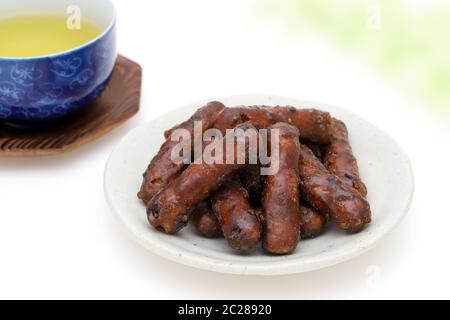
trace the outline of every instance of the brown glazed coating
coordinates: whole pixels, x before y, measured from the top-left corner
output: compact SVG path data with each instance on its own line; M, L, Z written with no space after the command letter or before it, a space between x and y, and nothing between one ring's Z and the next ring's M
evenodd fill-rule
M272 108L272 113L280 119L279 121L286 122L294 126L299 130L301 139L309 142L321 144L325 144L330 141L331 117L328 112L321 111L314 109L298 109L292 106L284 107L277 106L277 107Z
M316 237L322 234L326 229L328 221L327 217L322 214L310 206L306 204L305 206L301 205L300 209L301 239L311 239ZM260 220L263 226L265 222L262 208L255 207L254 210L257 216Z
M218 118L214 127L224 132L227 129L233 128L240 123L250 123L258 129L264 129L278 122L286 122L298 128L302 140L322 144L327 144L330 140L331 118L329 113L313 109L298 109L294 107L284 107L250 106L248 107L242 106L240 107L228 108L224 110Z
M248 165L240 174L240 178L244 188L246 189L249 195L251 202L256 205L260 205L261 201L264 184L265 177L261 175L261 165Z
M226 108L217 119L214 127L218 129L224 133L228 129L233 128L239 124L244 123L248 123L252 124L255 128L260 129L267 128L271 125L276 122L275 116L271 112L270 107L258 106L237 106L239 107Z
M210 200L205 200L200 203L194 210L192 216L192 220L197 231L201 235L206 238L218 238L224 236L218 219L214 213L212 209Z
M215 101L211 101L205 106L199 109L187 120L183 122L164 132L164 136L166 139L170 138L172 132L178 129L188 129L191 133L194 129L194 123L200 121L203 123L204 131L212 127L219 115L226 107L221 102Z
M301 239L310 239L314 238L318 236L324 232L327 224L327 218L323 215L314 209L308 206L300 206L301 226Z
M263 240L263 248L270 253L277 254L288 254L294 252L297 247L300 240L300 195L299 186L300 182L298 169L299 167L298 158L300 151L299 132L297 128L286 123L277 123L269 129L279 129L279 171L274 175L267 176L263 196L263 204L264 224L265 230ZM278 160L272 156L272 161Z
M329 215L338 227L349 232L358 232L364 229L365 225L371 222L371 213L369 204L359 192L344 183L336 176L328 172L322 163L317 159L313 153L308 147L301 145L300 152L300 162L299 169L302 191L309 203L325 215Z
M247 251L255 247L261 239L262 227L256 213L252 208L249 202L249 197L247 192L243 187L240 181L232 179L219 189L212 197L212 202L213 210L218 218L224 235L231 248L240 251Z
M329 172L338 176L343 182L359 191L363 197L367 197L367 189L363 182L361 181L357 161L353 154L348 135L348 131L345 125L342 121L333 118L332 125L332 135L330 144L323 150L325 151L324 160L325 165Z
M178 176L187 166L187 165L183 163L179 164L173 163L171 159L171 154L174 147L180 142L167 139L160 149L157 155L152 160L144 174L144 179L138 197L140 199L146 204L159 192L169 184L171 180ZM211 102L201 108L187 121L176 127L189 130L191 134L192 147L194 143L194 121L202 121L203 125L203 132L212 127L219 114L226 108L221 102ZM190 157L193 155L186 155L186 157Z
M171 234L175 234L188 223L192 211L196 205L208 197L231 177L239 172L246 164L235 163L227 164L226 162L209 164L203 161L201 164L192 164L177 178L168 185L149 202L147 208L147 212L149 223L159 230ZM238 125L235 130L226 135L224 139L214 142L226 145L229 140L233 141L234 154L236 160L240 155L247 159L249 146L246 142L244 151L239 146L239 142L247 141L246 135L242 133L251 130L256 131L255 128L247 124Z

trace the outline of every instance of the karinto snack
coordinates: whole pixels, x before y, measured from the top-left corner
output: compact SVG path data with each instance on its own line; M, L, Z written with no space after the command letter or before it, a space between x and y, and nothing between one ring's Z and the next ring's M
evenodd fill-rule
M324 157L324 163L329 172L337 176L346 184L353 187L355 189L360 192L363 197L367 197L367 189L363 182L360 180L359 170L356 159L353 154L348 135L348 131L345 125L342 121L333 118L332 125L332 131L330 144L325 148Z
M301 239L309 239L314 238L318 236L324 232L326 227L327 222L327 218L322 214L316 210L306 205L300 206L301 226Z
M302 191L309 203L317 209L323 214L329 215L330 217L339 228L351 232L360 232L371 220L371 212L369 204L359 192L341 181L338 177L330 173L308 147L301 145L300 152L300 162L299 169Z
M330 143L331 117L329 113L313 109L299 109L292 107L283 107L279 106L275 107L261 106L241 106L243 107L228 108L223 111L217 119L214 127L224 132L227 129L233 128L240 123L250 123L258 129L267 128L272 125L279 122L285 122L293 125L299 130L301 139L311 142L321 144Z
M137 197L146 204L160 191L166 186L185 169L187 165L184 163L174 163L171 158L173 148L180 142L169 140L170 134L169 133L165 142L161 147L157 155L153 158L144 174L143 183ZM205 131L213 126L216 119L225 108L223 104L219 102L211 102L201 108L189 119L176 127L178 129L185 129L190 132L192 144L194 144L194 121L201 121L203 131ZM183 155L190 159L193 155Z
M250 205L248 193L243 187L240 181L236 179L232 179L218 190L212 197L212 201L213 209L217 217L222 228L223 233L231 248L240 251L248 251L257 245L261 238L262 228L261 223L257 216L257 214Z
M325 232L329 220L342 229L352 233L362 231L371 221L371 212L369 203L365 198L367 191L359 176L358 166L350 144L347 128L343 122L332 117L329 113L313 109L298 109L291 107L245 106L226 108L221 102L211 102L199 110L189 119L165 132L166 141L147 169L139 196L147 205L148 222L161 232L173 234L181 230L191 218L199 234L208 238L224 237L232 248L239 251L249 251L262 240L262 246L268 252L274 254L291 254L296 250L300 239L314 238ZM170 140L176 129L186 129L191 138L190 144L197 143L194 123L201 120L203 134L209 129L218 129L219 137L200 141L199 150L203 150L203 156L190 164L172 161L172 152L180 142ZM264 140L257 139L256 150L251 147L248 132L260 137L258 129L267 129L271 133L267 142L270 152L269 165L258 158L256 162L249 162L251 151L258 153ZM219 154L219 161L205 161L205 154L221 146L231 146L232 162L228 162L229 150ZM271 165L277 170L266 175L261 173ZM195 160L193 151L184 155L187 160ZM271 140L274 131L278 131L278 140ZM274 144L280 148L271 149Z
M298 128L302 140L308 141L313 143L324 144L328 143L330 139L331 118L330 113L314 109L299 109L291 106L285 107L279 106L272 108L272 112L280 121L288 123Z
M209 203L206 203L206 209L204 201L194 210L193 217L193 222L199 234L206 238L212 238L223 237L223 235L220 222L213 213ZM327 224L327 218L318 211L307 205L300 205L301 239L313 239L325 232ZM262 223L264 223L264 219L261 208L253 208L253 210Z
M279 161L279 171L275 174L267 177L264 189L263 196L264 231L263 246L267 252L275 254L288 254L294 252L300 240L300 190L299 192L300 179L298 170L299 166L299 158L300 150L299 133L298 129L286 123L278 123L269 128L272 130L279 130L279 154L278 158L272 157L272 161Z
M147 209L149 222L156 228L161 231L171 234L177 233L181 229L188 223L192 211L196 205L208 197L222 185L231 177L245 167L245 163L241 164L236 161L228 165L224 160L223 163L214 163L210 164L205 162L199 164L193 163L178 177L172 181L148 203ZM227 140L232 141L233 150L235 155L239 155L244 158L248 158L247 131L252 130L257 135L255 128L248 124L241 124L223 138L224 141L213 142L227 144ZM238 143L243 143L246 147L243 151ZM236 160L240 157L236 156Z
M210 200L208 199L201 202L194 210L192 216L192 220L198 233L204 237L209 238L215 238L222 237L223 235L219 221L212 209Z

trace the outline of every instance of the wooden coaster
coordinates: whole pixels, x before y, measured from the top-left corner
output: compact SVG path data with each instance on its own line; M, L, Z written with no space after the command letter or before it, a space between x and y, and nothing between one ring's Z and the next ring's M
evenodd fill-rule
M39 129L15 129L0 123L0 157L26 157L54 155L70 151L101 137L129 119L139 111L140 103L142 71L140 65L124 57L119 55L117 62L110 81L106 89L96 101L79 114L51 128Z

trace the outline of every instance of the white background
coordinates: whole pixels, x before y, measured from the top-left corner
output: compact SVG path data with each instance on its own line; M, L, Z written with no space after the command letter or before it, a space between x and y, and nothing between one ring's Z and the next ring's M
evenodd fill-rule
M119 51L143 65L144 75L141 112L129 122L102 139L69 154L55 157L34 159L0 159L0 298L205 298L244 299L353 298L450 298L448 288L450 284L449 229L450 222L448 174L450 131L438 117L427 110L425 103L417 101L362 63L337 51L326 42L315 36L285 36L271 23L249 18L245 1L216 1L204 0L156 1L116 0L119 16ZM102 182L104 166L111 151L125 133L140 124L189 102L226 95L248 93L272 93L343 106L359 114L391 134L404 148L411 158L416 178L416 193L410 213L400 226L372 251L349 262L320 271L299 275L267 278L224 275L197 270L170 262L148 252L131 240L105 203Z

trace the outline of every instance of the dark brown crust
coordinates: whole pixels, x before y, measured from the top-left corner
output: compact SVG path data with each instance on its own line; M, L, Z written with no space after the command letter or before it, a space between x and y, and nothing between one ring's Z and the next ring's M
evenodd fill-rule
M171 234L177 233L181 229L188 223L191 213L198 203L207 198L231 177L239 172L245 165L236 162L232 164L210 164L203 162L199 164L191 164L179 177L174 180L159 193L148 203L147 212L149 222L156 228L161 231ZM234 142L233 146L235 156L245 151L244 158L248 158L248 144L246 144L246 149L242 150L238 146L238 141L246 141L246 136L237 134L250 130L256 129L248 124L244 124L239 126L233 131L225 136L224 141L217 142L226 145L229 138Z
M238 125L242 123L249 123L258 129L268 128L268 127L276 122L276 120L274 116L271 112L269 107L259 106L240 106L238 107L226 108L217 119L214 127L218 129L223 133L228 129L233 128Z
M273 108L272 111L280 120L278 121L286 122L298 128L301 139L312 143L325 144L330 141L331 118L330 113L314 109L299 109L291 106L283 107L278 106Z
M325 216L316 210L306 204L305 206L300 206L301 232L301 239L312 239L317 237L324 233L326 229L328 220ZM223 237L223 234L220 223L216 216L212 212L210 204L206 204L206 210L201 208L205 206L204 201L195 209L194 213L193 220L197 230L201 235L208 238ZM261 208L254 208L253 210L260 221L264 225L264 216Z
M357 161L353 154L348 135L348 131L345 125L342 121L333 118L332 125L332 131L331 142L325 149L324 163L329 172L338 176L343 182L359 191L363 197L367 197L367 189L363 182L361 181Z
M176 164L172 162L171 157L172 150L180 142L167 139L160 149L157 155L152 160L144 174L144 179L138 197L140 199L146 204L159 192L165 187L185 169L188 166L184 164ZM194 121L202 121L203 125L203 132L212 127L219 114L226 108L221 102L211 102L201 108L187 121L176 127L186 129L191 133L192 146L194 143ZM192 155L186 155L189 157Z
M322 163L317 159L313 153L308 147L301 145L300 152L300 162L299 169L301 180L302 191L309 203L325 215L329 215L330 217L338 227L349 232L358 232L364 229L365 225L371 222L371 213L369 203L361 195L358 191L342 182L338 177L328 172Z
M255 212L251 207L247 191L243 187L241 183L237 180L233 179L220 188L212 197L213 210L218 218L224 235L231 248L240 251L247 251L255 247L259 242L261 238L262 228L261 224Z
M278 122L286 122L298 128L300 132L301 139L307 141L320 144L325 144L330 142L331 117L329 113L313 109L298 109L294 107L281 107L253 106L243 107L226 108L221 114L216 121L215 127L223 132L227 129L233 128L240 123L250 123L258 129L266 128Z
M301 224L301 239L311 239L316 237L320 235L325 231L327 223L327 218L316 210L308 206L300 206Z
M205 200L200 203L193 212L192 216L192 220L197 231L200 235L206 238L216 238L223 237L223 233L218 219L214 213L212 209L210 200Z
M202 122L204 127L205 127L204 131L212 127L219 115L226 107L220 102L216 101L211 101L204 107L197 110L189 119L182 123L177 125L170 129L164 132L164 136L167 140L171 136L172 132L177 129L187 129L191 132L194 128L194 122L198 121Z
M300 199L299 185L300 183L298 170L299 166L298 162L300 150L299 135L298 129L286 123L278 123L269 129L279 129L279 171L274 175L267 176L263 196L263 205L265 228L263 240L263 247L267 252L275 254L289 254L295 251L300 240ZM272 157L272 166L276 158Z

